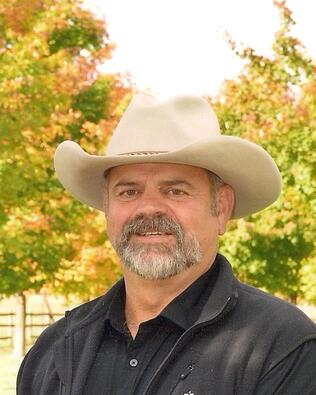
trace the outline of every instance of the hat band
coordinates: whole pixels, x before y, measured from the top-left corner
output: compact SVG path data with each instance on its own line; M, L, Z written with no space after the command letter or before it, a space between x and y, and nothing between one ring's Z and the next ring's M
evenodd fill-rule
M167 151L136 151L138 152L133 152L118 154L120 156L144 156L148 155L161 154L169 152Z

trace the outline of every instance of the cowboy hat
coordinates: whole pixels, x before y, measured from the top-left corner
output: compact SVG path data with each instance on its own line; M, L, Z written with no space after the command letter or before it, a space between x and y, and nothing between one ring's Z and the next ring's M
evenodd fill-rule
M186 95L178 96L161 103L148 94L136 94L132 100L122 117L109 142L104 156L90 155L82 150L79 145L71 141L65 141L58 146L55 155L54 163L58 178L71 195L83 203L103 211L104 171L116 166L139 163L163 163L184 164L204 168L216 174L234 189L236 201L233 218L239 218L263 209L275 201L280 194L281 186L281 178L278 168L269 154L261 147L251 142L237 137L221 135L217 117L207 101L198 97Z

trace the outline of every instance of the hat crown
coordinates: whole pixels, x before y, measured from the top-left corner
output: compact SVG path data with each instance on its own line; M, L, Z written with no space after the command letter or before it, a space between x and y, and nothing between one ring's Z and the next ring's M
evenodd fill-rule
M266 207L276 200L280 193L281 187L281 178L278 168L269 154L261 147L253 143L235 136L220 135L219 125L215 114L206 100L190 96L181 96L173 98L163 103L159 103L151 96L142 94L137 96L131 101L110 141L106 156L90 155L82 150L77 143L70 141L64 141L57 148L54 160L55 168L59 179L72 195L80 201L100 210L104 210L104 172L112 167L141 163L161 163L189 165L206 169L218 175L223 181L231 186L235 192L236 202L233 217L238 218L256 212Z
M124 113L107 146L106 155L119 155L136 153L157 152L167 152L179 149L202 139L219 136L220 132L219 124L216 115L206 100L194 96L186 95L178 96L161 103L151 96L146 94L136 94L132 100L127 109Z

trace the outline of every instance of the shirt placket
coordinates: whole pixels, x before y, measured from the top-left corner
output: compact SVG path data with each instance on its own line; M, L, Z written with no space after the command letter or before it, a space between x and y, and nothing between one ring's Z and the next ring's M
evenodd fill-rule
M135 388L139 374L142 370L142 368L144 357L144 348L143 346L144 342L143 335L139 333L134 341L130 336L127 346L124 370L122 373L122 381L121 392L125 394L132 394Z

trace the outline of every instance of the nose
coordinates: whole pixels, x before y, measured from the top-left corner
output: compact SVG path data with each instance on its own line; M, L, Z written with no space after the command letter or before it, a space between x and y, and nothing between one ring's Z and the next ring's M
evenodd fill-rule
M137 209L135 214L138 216L139 215L154 216L160 214L167 214L168 210L168 207L163 197L159 191L150 191L146 190L148 191L144 191L138 201Z

